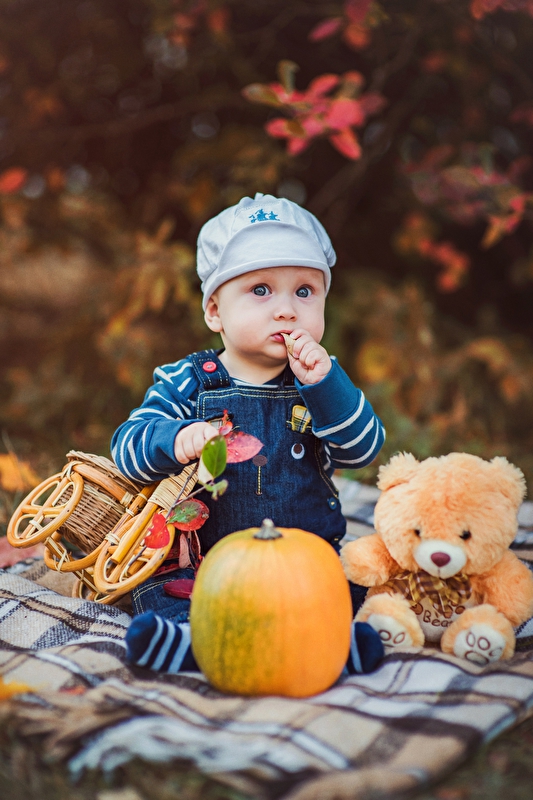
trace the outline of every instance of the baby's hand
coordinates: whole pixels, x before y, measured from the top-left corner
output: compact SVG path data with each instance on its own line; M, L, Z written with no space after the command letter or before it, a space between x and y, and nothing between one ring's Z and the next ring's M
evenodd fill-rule
M218 431L216 427L206 422L197 422L183 428L176 436L174 442L174 454L177 461L182 464L187 464L192 460L200 458L203 447L206 442L218 434Z
M312 338L310 334L303 329L297 329L291 332L290 337L284 334L285 342L287 346L290 367L295 375L302 384L316 384L327 375L331 368L331 360L326 350Z

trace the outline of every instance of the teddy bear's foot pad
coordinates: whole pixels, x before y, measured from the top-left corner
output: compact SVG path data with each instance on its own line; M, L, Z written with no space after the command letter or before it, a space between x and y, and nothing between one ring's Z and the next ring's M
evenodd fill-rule
M373 613L366 620L378 633L385 647L409 647L413 645L413 641L410 634L406 629L398 620L391 616L383 614Z
M457 635L453 647L454 654L457 656L483 666L489 663L497 661L501 658L506 642L503 635L490 626L482 623L477 623L462 631Z

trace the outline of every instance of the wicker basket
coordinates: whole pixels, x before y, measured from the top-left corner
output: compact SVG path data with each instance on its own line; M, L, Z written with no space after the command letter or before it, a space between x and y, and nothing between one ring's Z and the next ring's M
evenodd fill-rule
M73 451L67 454L68 463L62 474L70 474L74 470L84 478L84 489L79 501L66 521L59 527L58 531L64 539L85 554L91 553L98 547L109 532L114 529L134 500L145 487L134 483L124 477L110 460L104 457ZM60 497L58 502L67 502L73 491L73 487L69 484Z
M71 450L67 455L67 463L61 472L36 487L20 505L9 522L7 536L14 547L28 547L42 541L45 546L44 560L49 568L62 572L74 572L78 579L74 594L106 603L112 602L149 577L164 560L173 540L173 528L169 546L152 551L144 545L144 537L148 530L153 516L160 509L168 511L178 498L187 496L196 483L196 465L187 466L179 476L146 486L134 483L123 476L108 458ZM103 586L98 586L95 564L100 555L104 570L102 577Z

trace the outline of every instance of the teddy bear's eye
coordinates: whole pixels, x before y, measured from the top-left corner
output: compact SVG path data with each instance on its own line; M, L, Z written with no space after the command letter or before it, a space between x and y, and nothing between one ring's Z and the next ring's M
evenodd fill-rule
M416 536L420 537L421 534L420 529L414 529L413 531Z
M472 535L470 531L466 530L464 530L460 535L460 537L462 540L466 540L470 539Z

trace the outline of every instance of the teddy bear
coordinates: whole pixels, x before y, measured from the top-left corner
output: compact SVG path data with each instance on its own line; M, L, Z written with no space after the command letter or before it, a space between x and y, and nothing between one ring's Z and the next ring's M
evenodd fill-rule
M347 579L355 583L370 587L364 603L356 615L356 620L365 621L378 631L386 649L439 644L443 651L481 665L508 658L515 652L514 628L533 615L533 575L509 548L517 532L517 512L526 492L523 473L502 456L488 461L467 453L452 453L419 461L410 453L399 453L378 471L378 487L382 490L373 514L376 532L348 543L341 549L341 558Z

